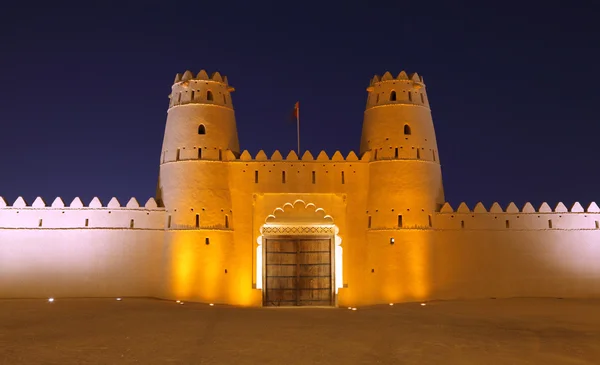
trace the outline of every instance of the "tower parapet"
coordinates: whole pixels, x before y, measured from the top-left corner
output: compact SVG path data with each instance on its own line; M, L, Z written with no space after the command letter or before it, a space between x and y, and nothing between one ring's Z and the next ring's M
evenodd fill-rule
M231 98L231 92L236 90L229 85L227 77L223 77L219 72L215 72L209 77L205 70L202 70L194 77L190 71L180 74L176 74L171 94L169 96L170 101L169 108L175 107L188 104L206 104L222 106L223 107L233 109Z

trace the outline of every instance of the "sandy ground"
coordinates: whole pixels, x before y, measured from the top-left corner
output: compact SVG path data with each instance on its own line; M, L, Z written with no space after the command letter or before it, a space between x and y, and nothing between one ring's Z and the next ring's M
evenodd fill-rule
M330 364L600 364L600 300L521 299L433 302L423 306L415 303L360 308L356 311L329 308L297 309L269 308L238 308L192 303L181 305L168 301L125 298L122 302L111 299L57 299L53 304L42 300L0 300L0 364Z

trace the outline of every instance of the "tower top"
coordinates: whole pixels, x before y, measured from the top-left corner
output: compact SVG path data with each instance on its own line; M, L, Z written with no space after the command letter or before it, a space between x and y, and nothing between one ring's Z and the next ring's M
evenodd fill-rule
M216 82L221 83L226 85L227 91L231 92L235 89L229 85L228 82L227 76L223 76L218 72L211 73L210 78L207 72L203 69L194 77L193 73L187 69L183 74L177 73L175 77L174 85L185 83L191 80L194 80L210 82Z
M372 91L372 87L376 84L389 81L401 81L412 82L415 87L419 88L424 86L424 81L423 77L418 75L418 73L414 73L408 74L404 71L401 71L395 79L390 72L385 72L383 76L375 75L370 81L369 88L367 88L367 91Z

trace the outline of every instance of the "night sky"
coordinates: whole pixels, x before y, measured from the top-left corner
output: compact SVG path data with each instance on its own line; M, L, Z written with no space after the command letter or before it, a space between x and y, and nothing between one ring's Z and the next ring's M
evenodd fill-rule
M598 1L564 1L560 7L552 1L493 5L452 1L441 7L423 1L421 7L402 6L352 7L351 2L302 9L287 2L280 8L258 6L239 8L228 2L175 3L163 0L162 6L130 6L106 1L95 7L86 2L68 7L52 2L39 8L29 1L3 5L0 22L0 194L11 204L21 194L29 204L39 195L49 204L59 195L67 204L77 195L87 204L96 195L105 203L114 195L124 204L133 195L142 203L155 193L170 87L177 72L205 70L225 74L236 90L233 96L241 147L255 153L262 148L269 155L277 148L284 154L296 147L295 125L288 120L295 101L301 102L301 146L313 153L358 150L368 82L374 74L416 72L423 75L432 107L447 200L456 207L463 200L472 207L480 200L488 207L497 200L505 207L512 200L520 207L529 200L537 207L543 201L587 204L600 198L599 148L600 26Z

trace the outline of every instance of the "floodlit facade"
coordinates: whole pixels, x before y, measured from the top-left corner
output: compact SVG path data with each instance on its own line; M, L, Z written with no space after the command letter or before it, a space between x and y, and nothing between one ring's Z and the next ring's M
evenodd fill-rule
M553 209L545 203L536 210L530 203L520 208L511 203L505 209L494 203L489 209L480 203L471 209L463 203L455 209L445 202L437 143L424 81L417 73L375 76L369 84L359 153L304 153L301 157L292 151L283 156L278 150L268 157L262 150L255 156L240 150L230 86L225 76L186 72L176 77L171 94L161 155L157 196L140 205L134 197L124 205L114 199L104 205L96 197L86 205L78 198L66 205L59 197L49 204L38 198L29 205L21 197L9 205L0 197L0 298L119 297L147 297L249 306L355 306L410 301L504 297L600 297L600 210L594 202L585 209L578 203L569 209L561 203Z

